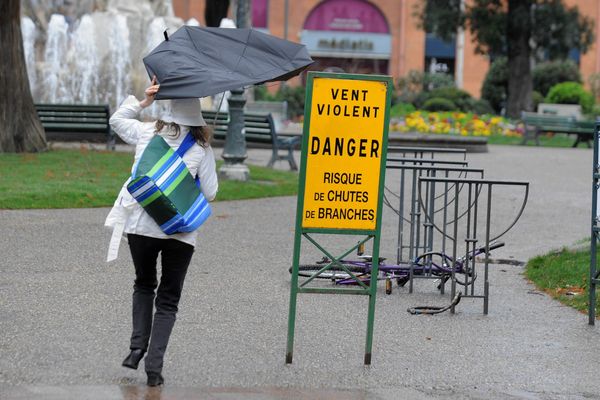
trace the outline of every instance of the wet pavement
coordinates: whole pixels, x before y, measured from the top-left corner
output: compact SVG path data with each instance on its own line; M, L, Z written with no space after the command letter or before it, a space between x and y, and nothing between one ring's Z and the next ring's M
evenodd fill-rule
M78 400L82 399L95 400L233 400L241 399L256 400L376 400L393 399L402 393L402 398L419 399L429 399L420 392L407 390L401 392L395 391L392 397L383 397L387 394L381 394L360 390L333 390L325 389L321 390L276 388L264 389L230 388L176 388L167 386L151 388L138 385L123 385L121 386L70 386L66 387L46 386L29 386L5 389L0 391L4 398L18 400Z
M127 352L130 323L130 301L133 272L125 243L121 246L120 259L108 265L104 261L110 233L101 225L109 209L0 211L0 272L0 399L332 399L570 399L599 398L600 330L587 324L587 316L558 303L538 291L522 277L523 267L507 264L492 266L490 313L483 316L480 300L462 300L455 315L411 316L406 311L407 306L447 303L448 298L437 294L431 282L419 282L413 295L400 287L387 297L380 286L377 299L372 366L362 366L366 326L367 298L355 296L299 295L294 364L284 364L289 293L289 269L293 244L296 198L278 198L214 203L213 216L201 229L199 244L186 280L177 321L165 361L165 388L146 388L144 370L132 371L119 366ZM590 237L592 151L588 149L557 149L526 147L490 146L489 153L467 155L471 167L485 167L487 178L531 181L530 200L522 219L503 239L507 245L492 256L520 261ZM395 219L384 211L382 255L390 257L395 243ZM513 193L499 194L495 211L501 219L511 217L517 199ZM249 149L249 163L265 164L271 150Z

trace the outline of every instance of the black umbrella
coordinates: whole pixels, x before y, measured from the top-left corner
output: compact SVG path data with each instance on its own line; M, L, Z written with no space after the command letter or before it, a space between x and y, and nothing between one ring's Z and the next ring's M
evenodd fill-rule
M155 99L166 99L203 97L264 82L286 80L298 74L313 62L304 45L285 40L251 29L238 29L183 26L148 54L143 60L150 78L156 74L160 87Z

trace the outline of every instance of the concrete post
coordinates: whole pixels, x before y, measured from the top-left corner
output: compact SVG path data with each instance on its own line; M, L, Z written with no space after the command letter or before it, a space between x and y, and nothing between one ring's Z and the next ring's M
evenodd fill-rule
M219 176L223 179L245 181L249 180L249 168L243 163L247 157L244 130L244 113L243 109L246 101L243 89L231 90L231 95L228 100L229 108L230 120L226 136L225 144L222 156L225 162L219 170Z

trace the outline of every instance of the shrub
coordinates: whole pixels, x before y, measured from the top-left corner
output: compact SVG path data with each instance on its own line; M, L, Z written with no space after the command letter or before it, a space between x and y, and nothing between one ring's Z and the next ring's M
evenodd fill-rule
M596 119L600 117L600 104L595 104L592 108L589 115L590 119L596 120Z
M595 99L598 99L600 96L600 73L596 73L589 75L588 82L591 92Z
M467 92L463 90L459 89L455 87L441 87L443 88L438 88L425 93L425 96L421 99L422 103L419 105L415 104L418 108L423 106L427 100L435 98L441 98L449 100L456 105L455 110L458 110L467 112L472 111L474 100L471 95Z
M425 91L429 91L441 88L450 87L455 87L455 83L454 79L451 75L444 73L424 73L423 80L423 88Z
M396 84L397 88L397 101L407 103L411 103L415 105L415 101L423 92L427 92L438 88L454 86L454 81L451 75L440 73L431 73L411 70L407 75L398 79Z
M455 103L450 100L446 98L433 97L424 102L422 109L428 111L453 111L458 109Z
M401 117L415 111L415 107L410 103L396 103L391 107L390 114L393 117Z
M507 96L508 78L508 66L506 57L500 57L492 63L485 78L481 91L481 98L487 100L496 113L500 113L502 109Z
M535 108L541 101L539 96L534 92L536 91L540 93L542 97L546 96L550 88L556 84L567 81L581 82L581 77L577 65L570 61L552 61L538 64L532 71L532 78L534 91L532 98ZM506 57L499 57L492 63L483 83L481 91L481 98L487 100L496 112L500 113L503 107L507 97L508 79L508 65Z
M552 87L545 99L545 102L559 104L578 104L581 106L583 113L589 113L594 105L594 99L591 93L587 92L580 83L574 82L563 82Z
M484 99L479 99L481 100L477 100L473 101L472 110L470 110L476 114L482 115L485 114L495 114L494 109L493 109L488 101Z
M261 101L266 99L269 94L265 85L255 85L253 89L254 89L254 97L256 101Z
M532 102L533 110L537 110L537 108L539 104L544 102L544 96L539 92L534 90L532 93Z
M304 86L300 86L292 87L286 85L281 88L277 93L276 100L281 101L287 101L288 108L288 112L291 118L304 116L305 92L306 90Z
M304 113L305 91L305 87L301 86L291 87L286 85L281 87L275 94L270 94L264 86L259 86L255 87L255 93L254 91L255 100L260 101L260 100L269 101L286 101L287 103L288 114L291 119L294 119L303 115Z
M421 109L426 101L431 97L429 92L421 91L423 92L418 93L414 98L412 102L416 109Z
M572 60L560 60L541 63L534 68L532 72L533 89L546 96L551 88L557 84L564 82L574 82L581 83L582 81L578 66Z

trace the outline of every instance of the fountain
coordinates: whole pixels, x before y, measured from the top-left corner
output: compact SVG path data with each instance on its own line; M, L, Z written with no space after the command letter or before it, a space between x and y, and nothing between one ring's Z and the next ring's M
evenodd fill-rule
M35 65L36 65L35 49L36 31L35 25L31 19L25 16L21 21L21 28L23 40L23 48L27 69L30 88L35 88L37 81L37 77Z
M129 92L129 86L130 52L129 31L125 15L116 15L116 19L112 25L112 29L110 37L110 56L109 80L113 88L112 94L117 104L120 104L125 98Z
M77 28L73 33L72 38L72 50L76 56L73 57L73 77L71 80L71 92L74 101L89 104L94 104L98 102L99 58L95 45L96 32L94 23L90 15L84 15L81 19Z
M44 87L42 100L53 103L65 103L71 101L67 91L65 75L67 71L63 68L66 63L66 59L68 40L68 25L63 15L53 14L48 25L47 40L44 55Z
M22 22L23 43L31 91L36 102L93 104L98 103L108 103L113 110L131 93L141 98L149 80L142 61L143 57L164 39L163 30L173 32L185 23L182 19L174 17L171 2L167 0L124 0L86 1L65 3L48 0L39 0L34 2L24 2ZM156 106L144 113L147 117L159 116L168 111L166 106L157 102ZM197 24L196 20L189 20L188 24Z

